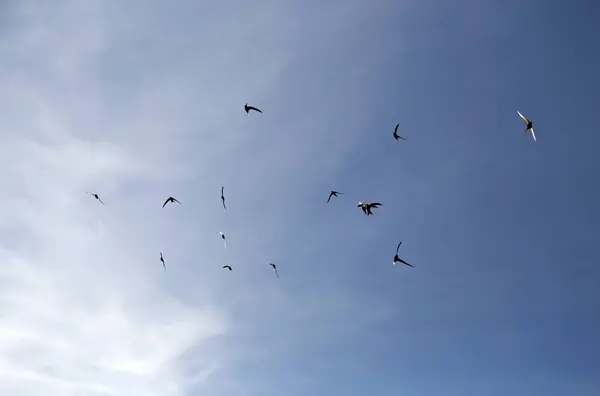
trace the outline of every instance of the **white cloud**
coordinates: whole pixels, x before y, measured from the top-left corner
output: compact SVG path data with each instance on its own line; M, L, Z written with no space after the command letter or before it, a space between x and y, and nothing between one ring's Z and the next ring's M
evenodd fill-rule
M272 209L266 197L287 193L287 184L325 181L340 163L346 149L358 143L356 131L347 130L333 152L325 146L338 138L320 132L338 123L319 116L284 119L294 112L338 112L351 97L339 103L332 101L349 70L336 72L339 82L313 93L308 72L297 86L284 81L299 58L286 45L297 43L300 55L328 53L319 43L320 36L332 28L324 22L344 8L338 29L350 29L360 10L342 4L311 16L315 23L311 29L292 23L278 37L271 34L284 25L278 18L304 12L279 5L271 9L247 5L234 13L204 10L215 17L186 22L197 30L178 28L177 20L186 15L152 2L64 1L16 3L6 11L14 21L0 47L7 60L0 71L0 107L6 110L0 122L0 199L4 209L0 221L0 393L18 396L87 395L183 395L189 387L207 386L213 378L221 380L219 389L235 389L239 383L222 369L242 356L278 356L295 347L275 333L269 348L258 348L249 340L226 348L215 336L241 336L241 328L253 337L266 330L267 320L280 316L280 322L273 324L281 333L292 332L309 343L322 336L335 337L335 326L358 326L385 311L370 313L360 320L351 317L350 296L331 290L326 306L308 292L292 294L281 285L264 287L273 277L266 263L273 256L287 259L277 242L286 237L278 228L299 211L299 197ZM219 185L225 184L228 201L237 218L220 216ZM266 117L244 116L243 107L245 100L264 108ZM160 205L169 194L178 197L184 205L160 209ZM223 229L230 239L227 252L214 234ZM159 250L165 252L168 270L165 275L158 259ZM235 263L235 272L223 276L222 263ZM283 89L290 89L289 106L282 105ZM106 206L84 194L88 191L97 192ZM250 263L264 264L264 271L251 271ZM340 122L340 127L354 123L353 117ZM261 388L244 381L244 390ZM337 325L330 318L347 318ZM193 1L184 7L196 10ZM308 168L303 159L312 158Z

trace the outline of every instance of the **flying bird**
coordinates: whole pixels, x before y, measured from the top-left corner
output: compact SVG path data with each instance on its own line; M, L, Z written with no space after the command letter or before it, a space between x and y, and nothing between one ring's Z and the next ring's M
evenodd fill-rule
M523 115L517 110L517 112L521 118L525 121L526 125L524 132L532 131L531 132L532 136L534 140L534 142L536 142L536 138L533 127L533 123L528 118Z
M220 235L224 242L225 247L227 247L226 237L225 236L223 232L218 232L218 235Z
M278 278L279 278L278 271L276 265L273 263L269 263L269 264L273 269L277 277Z
M411 267L415 267L414 266L399 258L398 253L400 247L402 243L402 240L398 245L396 251L396 253L393 259L393 265L396 265L397 262L399 262Z
M224 191L224 186L222 186L221 191L221 196L222 204L225 210L227 210L225 202Z
M225 265L221 268L225 269L229 269L227 270L232 271L232 267L228 265Z
M360 201L359 200L357 207L360 207L367 216L372 215L373 215L372 211L370 210L373 208L378 208L378 207L383 204L377 202L371 203L364 203Z
M85 192L88 194L92 196L96 199L101 203L104 204L104 202L99 198L98 194L89 192Z
M165 271L166 271L166 267L162 252L160 252L160 261L161 261Z
M245 110L248 116L250 110L252 110L256 111L260 113L262 113L263 112L259 109L253 106L249 106L247 102L244 107Z
M163 208L167 205L166 204L170 202L175 203L175 202L180 204L180 202L176 199L174 197L170 196L170 197L166 199L166 200L162 206Z
M332 196L338 197L338 193L340 195L344 195L343 193L332 190L329 195L327 202L328 204Z
M398 134L397 132L400 124L397 124L394 130L393 136L396 140L400 139L404 140L408 140L407 139L399 135Z

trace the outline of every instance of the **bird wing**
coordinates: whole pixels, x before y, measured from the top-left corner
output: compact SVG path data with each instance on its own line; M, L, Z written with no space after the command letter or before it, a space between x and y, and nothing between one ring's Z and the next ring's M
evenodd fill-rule
M225 210L227 210L225 202L225 201L224 197L222 200L222 204Z
M527 123L529 123L529 119L523 115L518 111L517 112L522 119Z
M330 192L327 202L328 203L329 203L331 198L334 194L333 190L332 192Z
M532 138L533 136L534 142L536 142L536 138L533 128L531 128Z
M394 134L397 134L397 131L399 127L399 125L398 123L395 127L394 132Z
M376 203L371 203L370 206L374 208L378 208L376 207L383 205L380 203L374 202Z
M103 205L104 203L99 197L98 199Z
M169 197L164 203L162 206L164 208L169 201L170 199Z
M414 266L408 263L401 259L398 259L398 261L402 263L411 267L415 267Z
M224 186L222 186L221 191L221 196L223 199L224 195Z
M402 241L400 241L398 245L397 244L396 254L397 256L400 247L402 243Z
M172 199L173 201L178 203L181 204L177 199L173 198Z
M398 138L400 138L402 140L407 140L407 139L399 135L398 134Z
M255 107L251 106L249 106L250 111L251 110L254 110L260 113L261 113L263 112L259 109Z

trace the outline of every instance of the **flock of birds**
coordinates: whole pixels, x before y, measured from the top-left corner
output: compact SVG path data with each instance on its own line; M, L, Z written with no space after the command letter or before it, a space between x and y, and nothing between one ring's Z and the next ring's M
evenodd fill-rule
M357 207L361 208L363 212L366 216L373 215L372 209L377 208L383 204L377 202L365 203L358 201ZM517 109L517 113L526 124L524 132L526 133L531 131L534 142L536 142L536 138L533 127L533 123L519 111ZM403 241L400 241L397 246L392 264L401 263L411 267L415 267L398 256L398 253ZM251 110L262 114L262 112L258 107L251 106L246 103L244 109L247 116ZM393 136L396 141L401 140L408 140L398 134L399 124L397 124L394 129ZM162 205L163 209L168 203L175 203L182 204L175 197L169 196ZM344 195L342 192L331 190L326 202L329 203L332 197L339 197L339 195ZM226 202L224 194L224 185L221 188L221 195L220 197L224 210L227 210ZM279 277L278 270L276 264L272 263L267 263L273 270L278 279ZM97 193L87 192L87 193L103 204L103 202ZM225 247L227 247L226 235L222 232L218 232L218 234L224 242ZM160 252L160 260L165 271L166 271L166 266L162 251ZM231 271L234 269L229 265L225 265L221 268Z

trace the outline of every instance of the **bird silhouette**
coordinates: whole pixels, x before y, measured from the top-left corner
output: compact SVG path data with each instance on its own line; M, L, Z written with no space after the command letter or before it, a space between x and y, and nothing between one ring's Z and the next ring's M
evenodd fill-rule
M372 211L370 210L373 208L377 208L383 204L377 202L373 203L364 203L359 201L357 207L360 207L367 216L372 215L373 215Z
M253 106L249 106L247 102L244 107L245 110L247 114L248 115L251 110L257 111L257 112L261 113L263 112L259 109Z
M327 203L329 203L329 202L332 197L333 196L338 197L338 193L340 195L344 195L343 193L332 190L331 191L328 197Z
M160 261L161 261L165 271L166 271L166 267L162 252L160 252Z
M221 196L222 204L225 210L227 210L225 202L224 191L224 186L222 186L221 191Z
M269 263L269 264L273 269L277 277L278 279L279 277L277 267L274 263Z
M98 194L89 192L85 192L88 194L92 196L96 199L101 203L104 204L104 202L99 198Z
M398 134L397 132L400 124L397 124L394 130L393 136L396 140L400 139L404 140L408 140L407 139L399 135Z
M394 255L393 261L393 265L396 265L397 262L399 262L411 267L415 267L414 266L399 258L398 253L400 247L402 243L402 241L400 241L397 247L395 257Z
M224 242L225 247L227 247L227 243L225 235L223 232L218 232L218 235L220 235Z
M227 270L232 271L232 267L228 265L225 265L221 268L225 269L229 269Z
M528 118L523 115L517 110L517 112L521 118L525 121L526 125L524 132L526 132L531 131L534 142L536 142L536 138L533 127L533 123Z
M171 202L172 203L176 203L174 202L181 204L178 200L171 196L170 197L166 199L166 200L162 206L163 208L165 207L167 203Z

